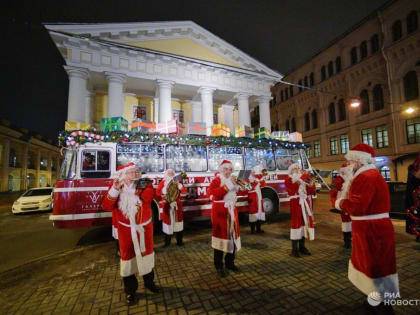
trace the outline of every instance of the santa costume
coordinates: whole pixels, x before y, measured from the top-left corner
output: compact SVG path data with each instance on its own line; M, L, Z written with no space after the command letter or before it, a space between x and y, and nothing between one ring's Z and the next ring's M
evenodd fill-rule
M359 143L344 156L350 163L360 167L355 172L349 189L348 198L334 200L336 208L350 214L352 222L353 244L351 259L349 263L348 276L350 281L361 291L375 300L383 301L399 295L399 282L396 267L394 228L389 217L390 205L390 196L386 181L375 167L375 153L372 147L364 143Z
M265 219L265 215L262 195L261 188L266 187L265 177L262 173L262 166L258 165L253 168L250 178L249 176L248 183L252 186L248 192L249 214L249 220L251 228L251 233L254 234L255 232L255 226L258 233L263 233L263 230L261 228L261 224Z
M219 167L219 173L210 184L208 191L208 196L212 203L211 215L212 225L212 246L214 249L214 263L217 271L221 277L226 276L226 272L223 266L223 253L226 253L225 260L225 268L235 271L240 270L234 265L235 253L241 249L241 244L239 226L238 214L236 206L236 199L239 188L231 176L225 177L223 172L225 168L233 169L231 161L223 160Z
M169 176L175 173L172 169L165 170L164 178L159 184L156 191L156 195L162 198L159 204L159 210L161 214L162 224L162 229L165 234L165 247L169 246L171 241L171 237L175 232L178 247L183 245L182 237L183 239L183 231L184 227L183 222L183 213L181 197L185 198L187 192L182 183L177 183L177 187L180 192L179 196L174 202L170 203L166 201L165 197L167 193L168 184L172 181L174 176Z
M157 292L158 290L154 283L154 271L153 271L155 260L154 255L153 228L151 202L154 197L154 189L150 183L145 189L136 189L136 182L131 183L127 182L126 171L137 168L133 162L118 168L117 173L118 179L125 184L118 190L112 185L103 201L102 205L103 211L112 211L118 226L118 238L121 256L120 261L120 274L123 279L127 302L131 302L138 287L138 283L135 274L138 273L143 276L145 287L149 289L153 292Z
M348 193L353 175L353 166L345 162L340 169L339 175L335 177L334 181L334 185L335 189L331 189L329 192L331 199L336 199L338 198L343 199L347 199ZM344 244L344 247L348 249L351 248L351 240L352 236L351 231L351 219L349 214L344 211L340 211L341 218L342 222L342 228ZM335 208L335 203L331 205Z
M295 257L300 257L300 253L306 255L310 255L310 253L305 246L305 238L309 238L310 240L314 240L314 222L312 197L316 192L315 184L310 182L312 181L308 173L302 173L300 165L296 163L289 165L288 172L288 177L285 182L287 191L290 199L291 224L290 237L292 244L292 255Z

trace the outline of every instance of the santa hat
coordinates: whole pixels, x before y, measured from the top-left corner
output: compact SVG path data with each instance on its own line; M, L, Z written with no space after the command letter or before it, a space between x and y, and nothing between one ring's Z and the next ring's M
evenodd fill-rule
M300 171L301 167L298 163L294 163L290 165L289 164L288 171L288 175L291 176L292 172L295 169L299 169Z
M364 165L370 164L374 164L376 163L375 156L376 156L373 148L370 146L364 143L359 143L349 151L346 153L345 158L349 161L355 161L359 162Z
M264 168L260 165L256 165L252 170L256 175L261 175L262 173L262 169Z
M127 170L135 168L137 168L134 162L130 162L130 163L118 167L116 173L117 175L124 174Z
M231 162L227 160L223 160L219 166L218 170L221 172L224 168L228 167L233 169L233 166Z

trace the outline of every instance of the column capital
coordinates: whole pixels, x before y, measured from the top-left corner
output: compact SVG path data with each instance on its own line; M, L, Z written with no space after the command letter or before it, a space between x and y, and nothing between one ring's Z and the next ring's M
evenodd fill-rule
M233 111L235 109L235 105L227 104L222 104L223 111L224 110L229 110Z
M121 84L125 83L127 76L127 75L121 73L109 72L104 72L105 75L109 83L110 82L121 83Z
M256 98L259 103L266 103L270 101L270 100L274 98L271 96L265 95L261 95Z
M71 66L64 66L64 68L69 76L69 77L73 78L72 77L84 79L88 79L90 75L90 74L88 70L89 69L77 67Z
M156 82L160 89L161 88L167 88L171 89L172 87L175 83L174 81L164 80L162 80L158 79L160 80L156 80Z
M248 100L251 95L252 94L241 92L237 93L234 97L235 99L242 100Z
M202 86L198 89L198 93L203 94L213 94L216 89L216 88Z

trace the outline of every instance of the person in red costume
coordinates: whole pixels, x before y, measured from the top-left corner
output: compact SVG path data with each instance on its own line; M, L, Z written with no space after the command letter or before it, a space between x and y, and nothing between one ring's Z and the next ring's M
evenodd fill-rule
M331 189L329 192L331 199L335 199L340 198L342 199L347 197L349 189L353 175L353 166L345 162L340 169L339 175L335 177L334 181L334 185L335 189ZM342 230L343 234L344 246L347 250L351 248L351 242L352 236L351 219L349 214L344 211L340 211L341 218L342 222ZM335 204L332 203L332 206L335 207Z
M135 301L135 294L138 287L138 282L136 276L136 272L143 276L145 287L155 293L159 292L159 288L154 284L154 271L153 271L155 260L154 255L153 228L151 202L154 197L154 189L150 183L145 189L137 189L136 185L141 176L140 170L136 167L134 163L130 163L119 167L117 171L117 178L115 178L103 201L102 205L103 211L112 211L115 216L118 223L118 237L121 257L120 260L120 274L123 280L127 303L132 305Z
M266 186L262 172L262 166L258 165L252 169L251 174L248 181L251 186L251 188L248 193L249 211L249 220L251 228L251 234L255 234L255 226L257 233L265 233L261 228L262 221L265 221L265 215L262 196L261 188Z
M291 224L290 237L292 244L292 256L296 257L300 257L300 254L311 255L309 251L305 246L305 238L314 239L314 224L312 198L310 197L316 193L316 189L315 184L308 173L303 172L299 164L295 163L289 166L288 171L288 177L285 182L287 191L290 199Z
M231 162L227 160L223 160L219 167L219 173L210 184L208 191L208 196L212 203L211 215L212 227L212 246L214 249L214 263L216 270L221 277L225 277L227 273L223 265L223 253L226 253L225 260L225 268L237 272L240 270L234 264L235 253L241 249L241 244L239 226L238 214L236 206L236 198L239 187L236 183L236 177L232 175L232 166Z
M164 174L164 178L159 184L156 191L156 195L162 197L159 206L161 210L162 225L162 229L165 234L165 241L164 248L170 245L172 235L175 233L178 246L184 246L183 239L183 212L181 198L186 196L186 190L182 184L178 182L176 182L177 187L180 193L176 201L175 201L170 204L164 199L167 193L168 184L174 180L175 173L173 169L167 169Z
M364 143L360 143L351 149L345 156L347 160L353 167L354 175L349 190L348 197L333 199L336 208L350 214L352 222L353 248L348 270L348 278L358 289L368 296L369 301L375 300L373 304L382 302L380 308L384 308L387 312L392 313L392 306L387 302L391 299L399 296L399 282L396 267L395 238L393 225L389 217L390 205L390 196L386 181L375 167L375 153L372 147ZM372 308L366 302L365 307Z

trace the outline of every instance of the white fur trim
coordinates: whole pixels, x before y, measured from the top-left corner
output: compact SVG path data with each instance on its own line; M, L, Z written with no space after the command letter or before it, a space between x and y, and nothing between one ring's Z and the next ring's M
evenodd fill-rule
M290 165L289 164L288 171L289 172L287 172L289 176L290 178L291 176L291 174L292 170L296 168L301 169L301 167L298 163L294 163Z
M166 223L162 222L162 230L165 234L170 235L171 235L175 232L178 232L183 231L184 226L183 225L183 221L179 222L175 222L172 229L172 225L164 224Z
M302 239L304 234L304 230L303 225L302 227L295 229L290 228L290 239L293 240L297 240Z
M120 260L120 273L121 277L125 277L138 273L141 275L144 275L149 273L153 270L155 263L155 261L154 252L150 254L142 257L143 269L140 273L138 270L136 257L131 258L133 259L127 260Z
M375 158L371 156L371 154L361 151L351 150L347 152L345 156L346 160L351 161L357 161L363 164L363 165L370 164L375 164L376 162Z
M233 165L230 161L230 163L221 164L218 168L219 172L222 172L223 169L227 167L232 168L233 171Z
M342 209L340 207L340 202L344 199L340 198L336 200L335 203L335 207L336 209L341 211Z
M376 166L372 164L367 164L369 165L365 165L358 169L355 173L353 177L353 180L359 175L364 172L368 170L375 169L376 169Z
M114 239L118 240L118 229L114 226L112 224L112 235Z
M350 260L349 262L348 275L349 280L361 291L365 294L368 295L373 292L377 292L381 294L381 297L383 297L385 293L392 293L396 295L399 294L399 284L398 273L392 274L384 277L376 278L371 278L355 268Z
M133 166L126 167L120 170L121 171L116 171L116 173L117 175L124 174L127 170L135 168L137 168L137 166L135 165L131 165Z
M111 198L117 198L119 195L120 191L115 188L112 186L110 190L109 189L108 193Z
M315 231L314 228L307 228L308 233L309 237L309 240L314 240L315 238L315 234L314 236ZM304 228L306 228L305 226Z
M264 212L260 212L262 213L249 214L249 221L250 223L255 222L259 220L261 221L265 221L265 214Z
M230 239L228 240L219 238L212 236L212 248L228 253L233 253L234 245L234 243L236 247L236 251L239 251L241 248L241 243L240 236L238 239L234 240Z
M352 227L351 222L342 222L342 232L350 232L352 231Z

